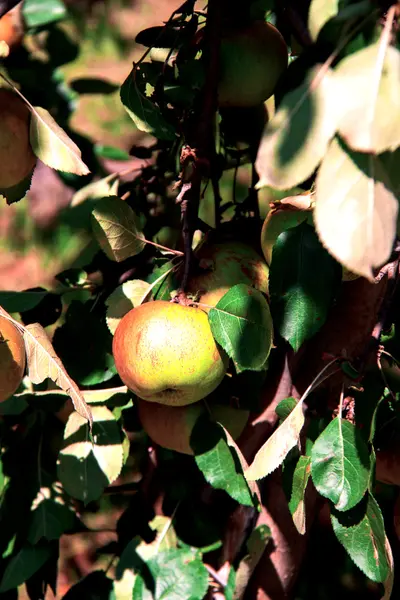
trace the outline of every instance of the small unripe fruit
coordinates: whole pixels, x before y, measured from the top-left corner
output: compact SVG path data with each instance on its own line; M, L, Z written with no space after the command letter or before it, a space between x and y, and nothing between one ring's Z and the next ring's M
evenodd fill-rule
M256 21L242 31L236 31L223 37L221 41L220 74L220 80L218 90L218 102L220 106L227 106L246 107L258 105L268 99L273 93L277 83L288 64L288 53L286 44L280 32L272 25L263 21Z
M24 341L21 334L14 324L4 317L0 317L0 403L14 394L21 382L24 374L26 359Z
M137 405L142 427L153 441L164 448L191 455L193 451L190 445L190 437L197 419L203 414L207 414L207 409L202 402L180 407L173 407L144 401L139 399ZM248 421L249 411L237 409L231 406L211 404L210 409L210 416L212 420L219 422L227 429L233 439L238 439Z
M134 308L123 317L116 330L113 341L113 352L116 368L122 380L137 396L150 402L156 402L173 406L182 406L196 402L211 393L221 382L225 374L228 362L228 358L224 351L218 347L213 337L206 313L200 309L163 301L152 301Z
M36 158L32 150L29 139L29 130L30 112L27 106L14 92L4 89L0 89L0 191L16 185L28 176L32 171L36 162Z

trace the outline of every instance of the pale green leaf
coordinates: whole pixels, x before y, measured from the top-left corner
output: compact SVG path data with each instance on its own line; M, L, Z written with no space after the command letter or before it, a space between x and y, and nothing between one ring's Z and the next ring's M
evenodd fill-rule
M316 181L316 204L314 214L315 225L321 241L331 254L343 265L352 272L360 274L373 281L373 269L386 263L391 254L396 232L398 209L398 202L380 158L372 155L352 152L336 139L331 144L319 170Z
M203 600L207 591L209 583L208 573L201 559L190 549L180 548L182 549L171 549L160 552L151 559L147 564L155 581L155 585L154 600Z
M84 175L89 173L89 169L83 162L81 158L81 152L77 146L57 123L46 109L39 107L31 107L30 142L34 153L45 164L54 169L78 175Z
M247 553L241 561L236 572L234 596L234 600L241 600L244 594L251 576L254 570L262 556L267 545L271 537L271 530L265 525L258 525L251 533L247 541L246 546Z
M329 143L335 132L341 111L341 101L335 97L332 71L319 66L311 70L308 78L301 86L290 92L284 97L275 115L266 126L260 144L256 161L256 169L260 179L257 187L268 186L279 189L288 189L297 185L310 177L324 156Z
M76 192L72 198L70 206L74 207L88 200L98 199L109 196L116 196L118 193L119 182L117 174L114 173L91 183L85 186Z
M293 476L291 496L289 504L289 509L292 515L293 521L297 530L301 535L305 534L306 530L305 492L311 472L311 466L310 468L311 458L308 456L300 456L296 465Z
M340 1L338 0L313 0L310 4L308 15L308 28L312 39L315 41L318 37L321 30L328 21L338 13Z
M151 288L151 284L141 280L130 280L117 287L107 299L105 303L107 307L106 320L108 327L113 335L119 323L123 316L133 308L139 306L147 295Z
M334 80L337 87L336 95L340 95L346 99L346 108L339 122L338 129L340 134L352 149L362 152L372 152L378 154L388 150L393 150L400 145L400 53L398 49L390 45L385 48L380 41L349 56L342 60L335 70Z
M101 248L110 259L119 262L136 255L142 251L145 245L143 234L139 231L137 223L137 218L134 212L126 202L117 197L111 196L98 201L95 208L92 213L92 222L94 234Z
M265 477L281 465L290 450L298 444L300 433L304 424L303 401L299 401L296 406L285 420L274 432L263 446L258 451L253 461L245 472L245 476L248 481L252 481L261 479Z
M86 504L99 498L106 487L112 483L120 474L123 464L123 457L122 436L120 426L111 411L106 406L92 406L93 417L92 442L89 438L89 432L84 420L76 413L71 414L65 427L63 447L60 452L58 466L58 475L67 493L73 497L83 500Z
M55 352L50 340L42 326L36 323L29 325L23 329L24 340L27 357L27 374L32 383L37 384L41 383L48 378L58 385L71 399L77 412L84 419L86 419L91 427L92 423L92 413L76 383L71 378L66 371L60 359Z

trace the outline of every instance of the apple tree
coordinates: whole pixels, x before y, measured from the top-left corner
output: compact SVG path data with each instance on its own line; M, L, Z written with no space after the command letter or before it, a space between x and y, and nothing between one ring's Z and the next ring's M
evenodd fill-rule
M116 89L104 79L82 79L72 87L63 68L79 59L79 39L70 35L76 7L57 0L0 1L0 190L4 214L14 203L27 204L36 179L46 194L46 178L37 179L43 166L72 194L61 212L53 254L64 253L73 238L80 248L42 287L0 290L0 491L0 598L100 598L118 600L278 600L286 598L396 598L400 587L393 570L399 551L400 374L398 201L400 190L400 95L399 4L374 0L247 0L172 3L169 19L141 30L134 40L142 52ZM123 129L139 134L131 147L106 145L73 129L73 114L85 93L101 98L117 91ZM79 562L78 574L67 570L66 539L86 544Z

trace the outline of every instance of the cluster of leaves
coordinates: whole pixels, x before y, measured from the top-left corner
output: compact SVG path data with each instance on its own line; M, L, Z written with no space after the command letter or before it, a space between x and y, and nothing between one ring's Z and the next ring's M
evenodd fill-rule
M60 3L48 1L46 9L36 12L26 0L25 17L29 27L50 29L46 67L21 49L31 70L56 83L42 96L12 54L5 62L8 78L18 83L31 111L30 142L37 157L77 187L70 210L79 213L96 246L93 262L61 272L53 289L0 293L0 306L9 313L19 314L28 354L28 373L19 392L1 405L1 564L0 593L10 592L25 582L31 599L39 598L48 585L55 590L59 541L64 534L88 533L87 512L124 506L116 524L116 543L103 551L113 558L108 569L95 571L71 588L64 598L101 595L108 598L203 599L210 584L208 558L221 548L229 516L239 503L256 514L260 501L256 482L282 465L288 489L288 505L297 531L306 532L305 492L311 480L318 493L330 502L332 529L355 563L373 581L383 583L388 599L393 581L393 560L375 490L375 446L390 411L397 416L397 404L377 368L364 377L363 389L354 391L355 415L337 398L337 417L325 406L305 420L306 399L332 370L350 368L340 357L317 377L301 399L287 398L276 407L281 423L248 466L239 448L221 426L201 417L191 437L194 459L160 450L157 471L164 494L163 517L153 515L145 483L149 473L148 440L141 434L133 395L119 383L111 353L112 334L126 311L150 299L170 299L178 285L183 252L173 243L160 246L161 223L177 227L176 189L185 120L195 115L198 93L204 82L203 62L193 39L206 18L193 1L185 2L164 26L144 30L136 40L149 49L121 86L121 100L136 127L158 139L151 148L134 148L134 152L151 160L131 184L122 183L120 173L103 174L92 147L85 146L85 163L68 127L73 95L56 74L61 61L54 49L54 36L65 36L53 23L63 15ZM374 268L389 260L397 228L396 117L398 50L391 37L395 11L389 11L383 28L369 2L312 1L309 13L310 48L290 65L277 98L277 111L264 131L256 162L260 184L290 194L294 185L309 190L315 200L315 228L304 223L281 234L274 247L270 275L271 308L278 345L288 343L296 352L321 329L342 288L340 264L372 280ZM242 407L255 408L265 376L270 345L269 305L262 294L242 284L234 286L207 315L214 336L232 359L233 368L217 392L220 397L239 399ZM255 527L221 587L226 600L243 597L247 583L270 538L266 527ZM232 201L234 212L219 210L213 225L232 234L244 229L249 238L261 228L252 192L243 203ZM222 171L244 163L253 153L237 149L222 113L216 150ZM396 319L385 349L400 360ZM208 515L205 485L215 489L213 513ZM120 485L135 493L130 503L117 493ZM53 327L52 345L39 324ZM72 400L77 412L71 412L68 401Z

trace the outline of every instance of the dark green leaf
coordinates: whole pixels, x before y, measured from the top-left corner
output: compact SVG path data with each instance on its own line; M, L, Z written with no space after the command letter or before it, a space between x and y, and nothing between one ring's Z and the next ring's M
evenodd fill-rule
M23 583L33 575L50 557L52 553L52 549L50 545L36 545L38 546L25 545L18 553L12 557L5 570L0 585L0 592L2 593L17 587Z
M48 498L42 500L32 513L32 518L28 534L28 540L31 544L35 544L44 538L50 541L55 540L60 538L62 534L72 529L76 521L76 514L64 503L62 503L54 498Z
M25 0L22 7L22 11L25 22L28 28L41 27L65 18L67 13L64 3L60 0Z
M143 91L145 84L142 74L132 71L121 86L120 94L123 105L139 130L149 133L162 140L175 140L175 131L171 124L167 122L162 114L160 109L151 99L147 97Z
M159 553L147 563L152 574L155 580L155 589L154 600L203 600L208 588L208 572L200 559L191 550L181 549L171 549Z
M111 579L107 577L104 571L100 570L97 570L92 572L70 588L67 593L63 596L63 600L116 600L113 589L113 583Z
M356 427L349 421L336 417L324 430L314 444L311 453L311 471L314 484L319 493L333 502L337 510L346 511L358 504L364 495L368 485L370 469L370 459L367 445Z
M243 475L243 471L238 457L234 449L228 445L223 428L218 424L209 420L207 417L200 417L197 421L191 435L190 442L195 454L195 461L209 484L216 489L223 489L233 498L239 503L250 506L254 505L254 500L251 494L247 483Z
M118 88L116 84L111 82L104 79L97 78L93 77L83 77L74 79L70 82L71 88L81 95L88 94L98 94L105 95L114 93Z
M284 399L280 401L278 405L276 406L275 411L281 421L284 421L289 415L295 407L296 406L298 401L295 398L292 397Z
M132 158L126 151L116 147L107 145L96 144L94 147L94 151L97 157L99 158L120 161L126 161Z
M344 513L332 510L331 519L334 532L339 541L344 547L356 565L373 581L384 582L388 576L390 568L386 548L387 543L382 513L374 497L369 492L366 504L361 514L357 507L351 511Z
M24 291L20 292L10 291L0 291L0 306L10 313L29 310L37 306L40 302L48 293L45 289L41 291Z
M278 330L281 336L289 342L296 352L304 342L313 336L321 327L325 321L341 276L339 265L322 246L313 228L305 222L298 226L287 230L280 234L274 246L270 271L270 281L271 309L275 326Z
M30 188L34 169L24 178L24 179L12 186L5 188L0 186L0 197L4 197L8 205L17 202L25 197Z
M257 290L244 284L238 284L229 290L209 313L209 321L213 335L216 340L233 360L237 373L246 370L261 370L264 366L271 348L273 331L272 326L272 321L268 303L263 295Z

